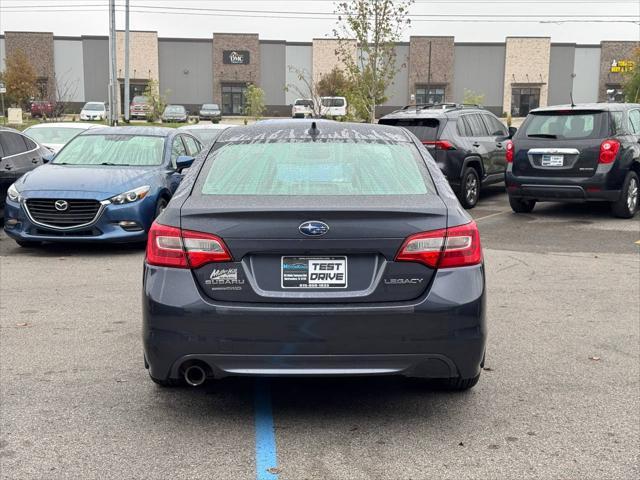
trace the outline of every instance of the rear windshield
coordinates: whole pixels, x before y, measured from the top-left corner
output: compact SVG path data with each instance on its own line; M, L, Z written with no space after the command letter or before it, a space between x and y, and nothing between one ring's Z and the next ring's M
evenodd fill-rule
M379 124L391 125L405 128L414 134L420 141L427 141L436 140L438 136L438 131L440 123L438 119L430 118L425 119L380 119Z
M599 138L606 135L606 123L607 117L605 112L599 111L569 111L567 112L543 112L531 114L527 119L521 130L521 134L534 138L567 139L586 139Z
M209 172L198 182L203 195L320 196L348 195L353 196L398 195L412 195L429 193L426 168L415 146L410 143L344 142L315 142L301 141L269 143L225 143L209 157Z
M342 98L322 98L321 102L323 106L328 107L343 107L345 104L345 100Z
M52 164L87 165L130 166L149 166L160 165L163 159L164 143L165 137L130 135L80 135L70 142L54 159Z
M209 144L213 142L225 129L184 129L189 133L193 135L204 144Z
M295 106L300 106L311 107L313 106L313 102L310 100L300 100L300 99L295 101Z
M24 131L25 134L30 137L41 143L48 144L64 144L80 133L84 131L84 128L61 127L48 127L44 128L29 128Z

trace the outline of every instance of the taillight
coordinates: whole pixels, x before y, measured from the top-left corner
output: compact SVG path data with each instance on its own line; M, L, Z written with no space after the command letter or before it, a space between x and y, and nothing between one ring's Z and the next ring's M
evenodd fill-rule
M433 268L448 268L475 265L482 262L482 249L477 224L473 221L465 225L415 234L407 238L396 256L395 261L403 261L418 262Z
M604 164L608 164L614 162L620 148L620 142L616 140L609 139L602 142L601 147L600 145L599 163Z
M149 232L146 251L146 262L151 265L179 268L197 268L205 264L213 262L223 262L233 260L222 239L214 235L206 233L191 231L163 225L154 222Z
M437 150L455 150L455 146L450 142L445 140L440 140L436 141L425 141L421 142L427 147L432 146Z
M512 141L508 139L505 143L506 155L506 159L507 163L512 163L514 158L514 145Z

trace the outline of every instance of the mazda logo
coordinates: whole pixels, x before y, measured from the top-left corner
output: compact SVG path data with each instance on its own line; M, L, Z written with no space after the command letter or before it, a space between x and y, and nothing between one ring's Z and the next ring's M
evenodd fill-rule
M54 204L56 210L59 211L65 211L68 209L69 205L67 201L63 200L56 200Z
M325 234L329 231L329 227L326 223L319 221L308 221L303 223L299 227L299 231L303 234L309 236L320 236Z

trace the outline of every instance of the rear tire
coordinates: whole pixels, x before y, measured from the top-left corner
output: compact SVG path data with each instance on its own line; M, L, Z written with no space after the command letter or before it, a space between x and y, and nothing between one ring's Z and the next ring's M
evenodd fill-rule
M638 175L635 171L629 171L624 180L620 198L611 204L611 209L613 216L626 219L634 217L635 214L638 210L640 199L640 183Z
M164 380L158 379L154 377L149 373L149 376L152 381L157 385L163 388L173 388L177 387L181 385L181 383L179 380L169 379Z
M434 385L437 389L447 391L463 391L468 390L474 387L478 383L481 374L480 373L476 376L471 378L462 378L458 377L443 379L438 379L434 381Z
M477 171L471 167L467 167L464 171L462 176L459 194L459 198L462 205L465 209L470 209L476 206L479 199L480 189L480 180Z
M512 209L516 213L531 213L535 206L536 202L535 200L527 200L513 197L509 196L509 203Z

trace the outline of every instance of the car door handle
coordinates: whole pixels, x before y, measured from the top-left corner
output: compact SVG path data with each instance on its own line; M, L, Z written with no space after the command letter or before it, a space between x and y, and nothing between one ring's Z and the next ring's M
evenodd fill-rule
M36 158L33 158L32 161L32 163L36 164L37 163L40 161Z
M496 143L496 147L499 149L501 149L503 147L502 143Z
M479 142L475 142L471 145L474 147L480 147L480 143Z

